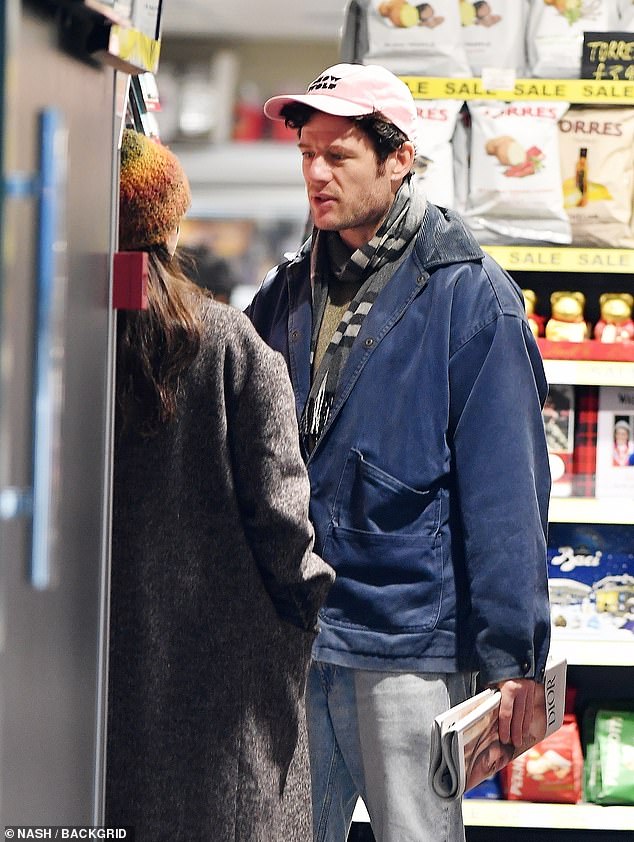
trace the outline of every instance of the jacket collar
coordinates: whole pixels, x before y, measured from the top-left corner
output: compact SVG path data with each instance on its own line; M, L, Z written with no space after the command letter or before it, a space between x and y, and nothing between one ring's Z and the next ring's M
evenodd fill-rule
M322 437L310 457L309 462L320 448L321 442L345 402L368 358L426 284L432 271L441 266L467 261L482 261L484 254L457 214L427 203L424 218L411 255L418 270L414 272L406 270L407 259L395 272L395 277L405 271L400 283L388 282L366 318L352 349L337 390L331 414ZM310 258L311 239L307 239L295 255L287 255L287 280L290 305L289 332L311 336L311 304L310 285L295 282L308 271L307 262ZM310 387L309 339L299 343L292 343L289 349L291 377L295 388L297 411L300 418Z
M425 218L418 234L414 249L416 258L423 269L429 271L439 266L468 261L482 261L485 255L475 239L466 227L460 216L454 211L427 203Z
M443 265L468 261L482 261L485 255L473 236L466 227L461 217L452 210L440 207L427 202L424 220L417 235L414 251L419 265L427 271ZM295 267L310 255L311 236L302 245L295 254L287 255L290 267Z

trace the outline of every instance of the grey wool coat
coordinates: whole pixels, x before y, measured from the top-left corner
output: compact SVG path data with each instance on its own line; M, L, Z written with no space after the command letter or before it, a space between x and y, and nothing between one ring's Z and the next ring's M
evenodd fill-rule
M305 682L318 611L335 574L313 551L313 531L308 519L309 481L300 455L292 393L284 360L262 342L246 317L237 310L210 300L205 305L205 326L200 355L183 380L178 419L149 439L130 434L118 441L115 452L106 810L108 824L135 826L136 842L311 842L310 788L304 706Z

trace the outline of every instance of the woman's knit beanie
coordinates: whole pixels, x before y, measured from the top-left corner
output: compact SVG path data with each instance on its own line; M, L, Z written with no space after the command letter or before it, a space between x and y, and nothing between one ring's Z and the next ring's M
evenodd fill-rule
M124 129L122 141L120 169L119 240L119 250L136 250L166 242L169 235L180 223L192 200L188 179L177 157L166 147L159 142L131 129Z

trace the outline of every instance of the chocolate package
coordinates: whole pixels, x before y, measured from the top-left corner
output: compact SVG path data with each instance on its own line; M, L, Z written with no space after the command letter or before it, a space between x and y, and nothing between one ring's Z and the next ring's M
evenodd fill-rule
M507 765L502 771L502 785L507 799L537 802L575 804L581 800L583 789L583 758L579 730L574 714L566 714L562 727Z
M565 523L550 523L547 556L553 635L564 641L568 635L577 640L581 638L593 640L634 642L634 550L631 539L632 528L628 525L593 525Z

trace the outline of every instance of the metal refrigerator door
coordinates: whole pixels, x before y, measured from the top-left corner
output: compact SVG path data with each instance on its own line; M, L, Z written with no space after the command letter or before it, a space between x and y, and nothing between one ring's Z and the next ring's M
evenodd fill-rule
M2 262L0 266L0 824L98 824L102 795L105 605L108 548L113 316L109 304L113 229L114 71L86 64L59 50L53 16L42 3L3 3L3 145Z

